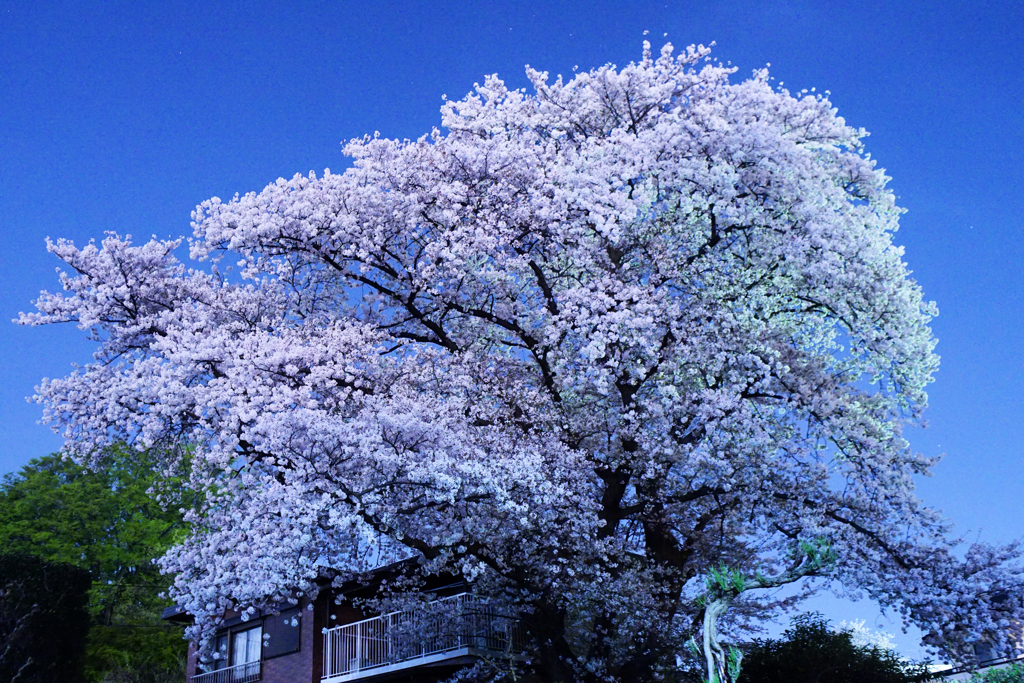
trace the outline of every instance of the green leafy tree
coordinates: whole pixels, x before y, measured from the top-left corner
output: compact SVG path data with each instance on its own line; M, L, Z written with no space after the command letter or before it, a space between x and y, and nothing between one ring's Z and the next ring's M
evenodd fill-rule
M164 505L150 491L157 480L151 455L119 447L105 454L107 464L102 471L88 470L54 454L33 460L18 473L5 476L0 485L0 546L10 552L30 553L48 561L70 563L88 571L92 581L89 604L90 622L86 664L87 677L92 681L177 680L184 674L183 664L187 648L180 629L161 622L160 611L170 603L159 596L171 583L151 561L186 533L180 510L182 490L175 479L159 478L160 492Z
M870 646L856 646L851 631L834 631L820 614L810 613L796 618L780 639L758 639L748 649L742 661L741 683L905 683L927 679L926 666L905 661L891 650Z
M975 672L970 679L971 683L1024 683L1024 664L1018 663L1014 663L1006 667L998 668L991 668L984 671Z

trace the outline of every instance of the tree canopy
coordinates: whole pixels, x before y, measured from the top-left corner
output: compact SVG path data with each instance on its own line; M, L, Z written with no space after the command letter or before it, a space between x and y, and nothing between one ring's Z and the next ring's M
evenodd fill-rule
M487 591L519 604L532 640L531 667L542 680L670 680L691 636L700 638L710 680L733 679L718 629L773 609L772 588L816 576L866 594L924 628L928 644L956 655L985 633L1006 645L1006 625L1024 612L1017 548L976 544L957 550L948 523L914 496L914 479L934 465L909 447L902 430L920 422L937 359L929 323L934 315L892 241L900 213L885 175L863 149L864 131L845 124L824 95L794 94L772 85L765 70L738 82L701 47L652 55L648 45L640 62L577 74L567 82L528 68L534 92L510 89L494 75L442 109L442 127L416 140L356 139L344 149L355 161L345 172L280 179L260 192L203 202L194 213L190 257L207 265L188 269L177 257L182 240L134 242L114 234L82 247L60 239L48 248L68 265L60 293L42 293L24 324L76 323L97 342L96 362L40 386L46 418L64 431L67 452L84 462L114 439L162 451L171 470L181 443L195 448L186 476L206 497L194 533L162 561L178 575L173 595L197 620L194 635L208 634L227 606L251 609L318 590L323 575L341 581L396 555L418 555L424 573L459 572Z
M829 627L829 622L817 614L806 614L794 619L792 624L779 639L759 639L747 648L743 660L743 672L739 679L741 683L897 683L929 680L926 666L903 661L894 651L878 647L855 644L852 631L846 630L835 631Z
M176 480L159 478L153 470L154 460L149 454L113 446L102 455L103 468L94 471L54 454L33 460L18 473L5 476L0 486L0 544L5 550L35 556L48 561L71 564L86 570L90 578L88 642L84 670L89 680L99 680L120 670L149 670L151 682L163 671L176 679L185 673L178 670L187 649L180 629L162 623L159 612L169 603L159 595L169 587L170 577L162 575L153 561L187 533L179 507L186 502ZM147 491L154 486L160 487L171 505L163 506Z

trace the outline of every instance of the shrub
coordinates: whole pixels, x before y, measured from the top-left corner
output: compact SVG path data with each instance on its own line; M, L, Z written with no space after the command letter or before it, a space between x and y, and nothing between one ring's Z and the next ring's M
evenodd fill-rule
M748 649L742 662L741 683L906 683L925 679L927 671L923 665L913 664L901 658L893 651L873 646L855 646L850 630L834 631L820 614L812 613L795 618L790 628L785 631L781 639L756 640Z

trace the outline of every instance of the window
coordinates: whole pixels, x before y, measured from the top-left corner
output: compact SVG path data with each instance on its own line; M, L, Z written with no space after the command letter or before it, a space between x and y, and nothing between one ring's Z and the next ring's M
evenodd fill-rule
M219 632L215 638L213 660L206 663L197 662L197 674L193 679L193 683L252 683L261 679L262 670L264 626L261 619L257 625L238 623Z
M301 611L296 608L283 611L278 615L271 615L266 617L264 623L264 645L263 654L265 660L278 656L298 652L300 648L301 630L300 625Z
M232 634L232 646L229 666L235 666L260 661L262 644L262 627L258 626L242 631L237 631Z
M227 667L229 637L227 632L216 635L213 658L212 661L202 662L197 662L197 673L199 674L212 672Z

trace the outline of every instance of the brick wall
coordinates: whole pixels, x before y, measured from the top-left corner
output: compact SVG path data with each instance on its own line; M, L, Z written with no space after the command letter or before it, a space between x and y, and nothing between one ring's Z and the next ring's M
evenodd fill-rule
M313 611L308 609L309 602L305 600L300 602L301 611L299 651L265 660L263 666L262 683L319 683L322 654L320 654L322 636L318 637L323 626L323 618L324 610L321 604L325 601L322 597L315 602Z

